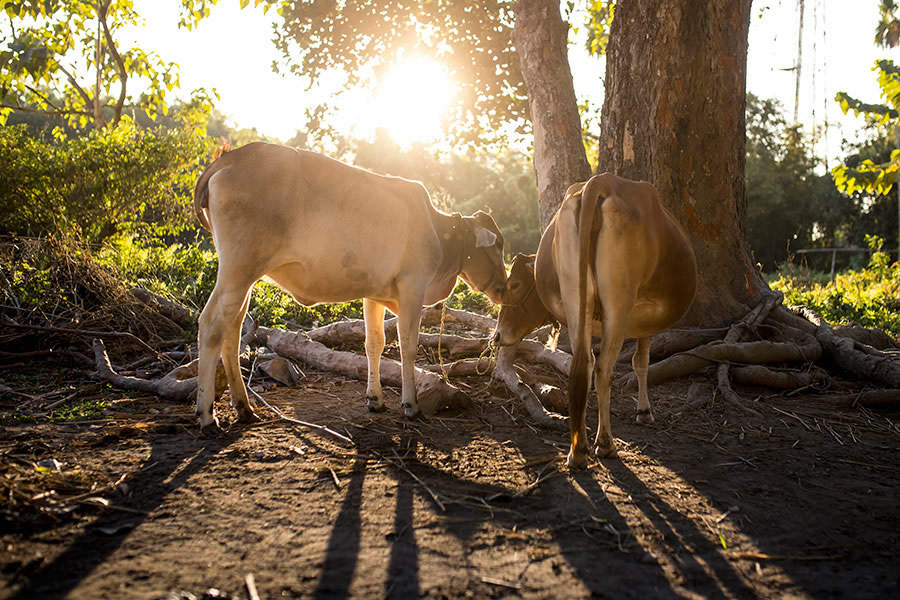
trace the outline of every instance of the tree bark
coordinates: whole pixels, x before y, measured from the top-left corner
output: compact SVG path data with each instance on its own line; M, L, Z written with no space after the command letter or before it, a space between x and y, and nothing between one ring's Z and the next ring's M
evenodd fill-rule
M534 165L539 196L539 213L542 232L546 228L562 201L566 190L571 184L587 180L591 174L582 140L581 125L567 53L568 26L561 18L558 0L518 0L513 7L515 21L512 34L528 96L530 114L534 135Z
M746 240L746 201L744 189L745 144L745 91L750 0L634 0L617 4L608 50L600 148L600 171L610 171L622 176L654 183L666 208L684 225L694 245L700 275L696 299L684 323L707 327L721 326L743 315L768 288L753 261Z

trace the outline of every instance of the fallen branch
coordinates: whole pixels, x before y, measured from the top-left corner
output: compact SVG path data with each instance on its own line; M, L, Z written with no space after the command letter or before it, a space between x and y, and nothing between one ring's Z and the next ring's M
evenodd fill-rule
M259 327L256 338L264 343L273 351L285 357L298 359L315 368L334 372L357 380L366 381L368 365L366 357L349 352L335 351L320 343L312 340L303 332L295 332ZM439 375L417 368L415 376L417 395L420 407L426 413L432 414L445 406L453 407L469 405L469 399L462 391L448 384ZM382 357L380 365L382 384L398 387L402 386L400 362Z
M20 324L8 317L4 319L6 324L14 328L52 333L68 334L86 338L122 338L130 340L152 353L157 354L156 350L145 342L130 332L114 332L104 331L82 330L66 328L43 326Z
M197 361L175 368L162 378L155 380L148 380L121 375L115 372L111 365L104 343L99 339L94 339L93 345L96 367L100 378L121 389L151 393L169 399L186 401L195 398L197 383ZM219 397L227 386L224 369L220 364L216 372L216 397Z

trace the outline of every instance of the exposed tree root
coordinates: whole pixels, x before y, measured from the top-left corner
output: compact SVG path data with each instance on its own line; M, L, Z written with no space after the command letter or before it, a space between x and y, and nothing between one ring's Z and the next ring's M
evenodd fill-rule
M492 374L493 379L503 382L506 386L523 404L529 414L539 425L553 429L564 430L568 428L568 419L559 415L546 410L530 386L521 381L513 365L517 346L503 346L498 352L497 361Z
M734 389L733 385L761 387L785 391L786 395L809 389L824 391L835 386L826 366L893 388L824 396L836 406L873 406L900 405L900 345L884 332L852 326L833 328L809 308L785 309L780 293L768 293L745 317L729 328L668 330L652 338L649 384L656 384L707 369L713 370L713 384L693 384L684 403L670 413L698 407L718 397L754 415L759 413ZM537 424L553 429L566 430L567 418L557 413L566 409L565 392L512 362L546 365L567 377L572 355L528 338L515 347L501 347L493 363L486 335L494 329L496 321L483 315L435 306L423 311L422 325L441 326L442 333L420 333L419 342L435 362L416 369L417 391L422 410L429 415L444 407L469 405L466 394L448 383L446 377L491 376L494 382L502 382ZM367 359L361 354L332 348L358 346L365 342L365 326L361 320L342 321L300 333L258 327L248 318L242 336L243 354L247 354L247 345L263 345L279 356L300 360L312 367L365 381L367 374ZM196 360L176 369L157 381L149 381L114 371L101 341L94 340L95 365L102 379L120 388L148 392L171 398L192 399L196 389ZM401 387L400 364L382 357L381 374L384 385ZM630 391L636 390L636 377L630 372L617 380L615 385ZM485 335L474 337L445 332L444 325L452 324ZM385 320L386 342L396 342L396 318ZM627 344L618 358L622 367L633 355L633 344ZM168 360L190 359L190 353L168 353ZM106 337L134 338L129 334L105 333ZM220 368L218 386L225 387L224 374ZM136 361L126 369L133 370L145 361ZM151 296L147 303L162 303ZM81 336L97 332L77 332Z

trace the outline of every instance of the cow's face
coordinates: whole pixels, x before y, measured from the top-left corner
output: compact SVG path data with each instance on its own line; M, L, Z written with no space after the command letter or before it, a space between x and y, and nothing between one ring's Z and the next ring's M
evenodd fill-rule
M535 329L542 325L549 318L549 311L543 304L537 292L534 271L535 255L518 254L514 259L502 298L502 303L493 340L501 346L515 345Z
M503 237L492 217L481 211L477 211L474 215L463 218L464 223L469 229L474 240L473 246L465 249L466 254L460 275L471 287L486 294L493 303L500 303L505 287L506 277L506 269L503 260Z

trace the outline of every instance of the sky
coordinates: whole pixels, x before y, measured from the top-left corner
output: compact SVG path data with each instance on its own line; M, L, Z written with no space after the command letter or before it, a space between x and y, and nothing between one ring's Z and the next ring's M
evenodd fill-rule
M216 88L220 96L217 108L229 116L232 126L256 128L259 133L286 141L305 124L304 109L331 96L342 83L333 78L311 89L297 77L273 74L270 63L279 57L271 40L275 14L263 15L261 10L239 9L239 0L222 0L192 32L177 28L180 6L179 0L134 0L135 10L145 18L147 26L125 32L122 42L134 41L141 47L154 50L162 59L179 63L183 96L200 87ZM846 0L806 0L805 7L798 119L808 131L827 123L827 157L831 162L841 155L841 139L853 138L862 120L843 116L834 98L839 90L865 101L878 102L879 93L872 67L878 58L900 59L899 51L875 48L873 41L879 0L862 0L849 9ZM780 99L789 120L793 120L795 73L787 70L795 65L797 57L799 13L797 0L753 0L749 37L748 90L760 97ZM393 115L384 114L381 124L399 129L405 124L408 134L422 134L428 127L415 124L414 108L425 102L411 96L376 98L370 92L358 91L349 98L337 126L363 136L372 134L373 120L363 127L359 115L377 113L380 107L405 102ZM603 60L586 57L577 43L569 53L577 96L588 97L598 106L602 103ZM815 148L819 156L826 150L824 140ZM405 81L401 76L394 86L402 90Z

